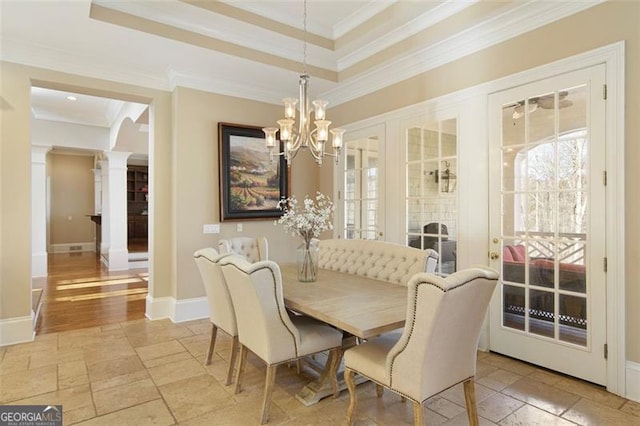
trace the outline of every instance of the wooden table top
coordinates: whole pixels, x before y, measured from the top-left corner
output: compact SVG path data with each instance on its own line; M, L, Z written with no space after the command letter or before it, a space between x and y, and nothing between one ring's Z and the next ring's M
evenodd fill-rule
M285 303L288 308L315 318L362 338L368 338L403 327L406 320L407 288L397 284L367 278L356 275L323 269L319 269L317 281L305 283L298 281L296 265L284 264L280 266L282 277Z

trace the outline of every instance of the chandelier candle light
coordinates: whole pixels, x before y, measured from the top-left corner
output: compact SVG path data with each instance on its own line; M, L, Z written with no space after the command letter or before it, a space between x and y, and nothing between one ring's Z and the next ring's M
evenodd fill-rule
M326 120L326 108L329 102L322 100L316 100L312 102L314 107L315 129L311 130L311 110L308 95L308 84L310 77L307 73L306 66L306 54L307 46L306 37L307 31L306 16L306 0L304 0L304 56L303 60L304 70L299 80L299 99L291 98L283 99L285 107L285 118L277 121L279 128L275 127L263 128L266 140L266 144L272 160L274 155L284 155L289 166L300 148L308 148L316 163L321 166L324 155L334 157L338 164L344 129L328 129L332 121ZM274 154L273 150L278 140L276 134L279 130L280 139L284 144L284 151ZM325 145L329 138L329 133L332 133L332 153L326 152ZM296 104L299 104L300 117L297 131L294 130L296 115Z

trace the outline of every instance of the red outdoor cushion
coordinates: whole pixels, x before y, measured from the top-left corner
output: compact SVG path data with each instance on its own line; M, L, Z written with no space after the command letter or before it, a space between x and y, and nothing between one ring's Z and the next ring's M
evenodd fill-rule
M524 245L516 245L514 246L507 246L510 250L513 261L518 262L525 262L526 256L525 248Z
M509 251L509 246L504 246L503 249L503 261L512 262L514 262L514 260L510 250Z

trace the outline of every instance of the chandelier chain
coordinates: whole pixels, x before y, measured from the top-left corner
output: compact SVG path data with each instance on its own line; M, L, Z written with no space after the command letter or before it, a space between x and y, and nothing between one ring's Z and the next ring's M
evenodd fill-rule
M304 0L303 5L304 5L303 16L303 31L304 29L303 36L303 74L307 75L307 0Z

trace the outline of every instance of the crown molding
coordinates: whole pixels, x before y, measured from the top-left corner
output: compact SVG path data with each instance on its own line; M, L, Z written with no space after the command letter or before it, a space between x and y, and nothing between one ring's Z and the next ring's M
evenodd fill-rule
M338 39L384 10L396 3L399 0L370 0L367 4L351 14L345 17L336 24L334 25L332 34L333 40Z
M420 32L432 26L474 4L480 0L471 0L463 2L453 0L449 0L423 12L410 21L389 31L383 32L382 36L369 41L358 47L354 47L355 42L336 51L337 57L337 71L342 71L396 44L401 42L407 38Z
M409 52L393 61L374 67L366 73L341 82L333 89L322 94L323 98L328 100L335 106L379 90L487 48L604 2L605 0L592 0L579 2L546 2L530 1L519 5L482 23L432 45Z
M182 73L175 70L169 70L168 77L171 89L172 91L177 87L184 87L233 97L246 99L278 105L282 103L282 91L261 87L247 82L241 82L220 78L213 79L207 78L202 78Z
M80 55L57 49L32 43L27 43L3 37L0 53L0 60L40 68L48 69L64 73L84 76L98 79L114 81L159 90L171 90L166 75L149 72L125 63L116 63L112 61L105 61L101 56L92 56Z

